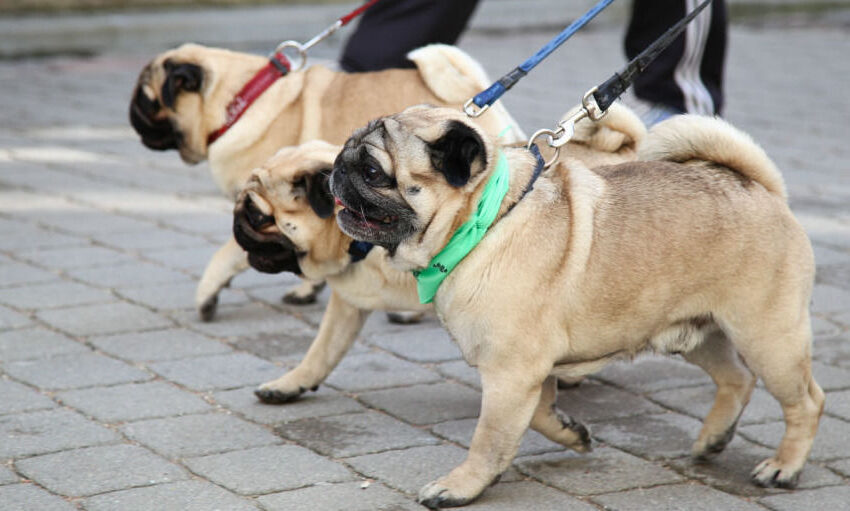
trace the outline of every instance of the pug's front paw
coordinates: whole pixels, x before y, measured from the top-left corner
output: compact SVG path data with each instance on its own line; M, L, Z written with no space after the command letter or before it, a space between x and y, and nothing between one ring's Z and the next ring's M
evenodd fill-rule
M456 475L457 469L448 475L426 485L420 490L418 498L419 503L431 509L462 506L474 500L491 484L492 480L482 481L476 478L460 475Z

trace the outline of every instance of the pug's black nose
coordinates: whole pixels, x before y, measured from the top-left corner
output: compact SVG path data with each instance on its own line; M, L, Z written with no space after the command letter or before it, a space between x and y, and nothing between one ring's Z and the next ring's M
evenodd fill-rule
M244 209L246 217L250 226L256 230L257 230L274 223L275 220L273 216L264 214L254 203L248 195L244 202Z

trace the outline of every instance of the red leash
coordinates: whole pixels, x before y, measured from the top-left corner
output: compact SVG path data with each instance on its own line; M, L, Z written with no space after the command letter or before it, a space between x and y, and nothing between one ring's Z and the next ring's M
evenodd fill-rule
M207 143L208 147L230 129L253 103L261 95L278 79L292 71L300 70L306 62L306 50L323 40L367 10L380 0L369 0L361 6L342 17L303 45L295 41L286 41L280 44L269 57L269 63L254 75L243 87L226 108L226 116L224 124L208 136ZM288 48L293 48L298 54L299 59L293 64L283 51Z

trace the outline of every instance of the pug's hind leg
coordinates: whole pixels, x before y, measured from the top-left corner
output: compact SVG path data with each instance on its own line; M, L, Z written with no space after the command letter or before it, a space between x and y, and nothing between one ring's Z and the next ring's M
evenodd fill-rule
M261 385L255 391L255 395L263 402L271 404L281 404L295 400L308 389L315 390L333 370L350 347L368 317L369 311L356 308L332 292L317 334L304 358L299 365L279 378Z
M210 321L215 316L218 300L218 295L221 289L227 286L233 277L244 271L249 267L247 254L238 244L232 236L214 255L205 268L203 275L196 289L195 304L200 318L204 321Z
M723 331L716 329L708 333L702 342L693 350L682 355L686 360L700 367L708 373L717 387L714 404L705 419L698 438L692 447L692 456L698 460L704 460L721 452L733 438L738 420L749 400L756 382L756 378L744 363L730 340Z
M571 418L562 416L555 407L555 402L557 390L557 378L549 375L543 383L540 399L531 421L530 427L550 440L565 446L578 452L589 452L591 448L591 441L589 432L585 426Z
M541 385L549 371L545 368L535 368L522 364L512 364L507 367L490 368L486 365L479 364L482 380L482 402L480 415L466 460L445 476L424 486L419 493L419 502L429 508L450 507L464 505L477 497L508 468L514 457L523 434L528 427L540 399Z
M282 298L283 303L294 305L306 305L316 303L318 295L325 286L325 282L312 280L304 278L301 282L287 291Z

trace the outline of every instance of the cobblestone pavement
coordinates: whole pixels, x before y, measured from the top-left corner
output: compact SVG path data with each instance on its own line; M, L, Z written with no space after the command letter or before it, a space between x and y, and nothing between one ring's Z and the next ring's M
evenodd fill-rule
M88 59L60 58L0 62L0 420L0 510L330 510L420 509L413 499L419 487L454 467L463 457L474 427L480 399L478 379L434 319L409 328L389 325L382 314L374 314L354 348L319 391L286 406L259 405L251 392L256 384L279 375L303 355L320 319L322 306L284 306L279 299L292 278L245 273L225 292L216 322L200 323L191 308L193 289L205 262L229 233L230 205L218 195L205 166L185 167L175 154L145 151L126 124L126 108L135 75L151 54L135 53L112 53ZM763 144L785 173L794 210L812 237L819 266L814 301L814 372L827 394L826 412L798 491L766 490L748 484L748 471L774 448L782 431L780 407L762 388L757 388L731 446L712 463L697 466L686 455L714 394L704 373L678 359L645 358L632 365L614 365L559 397L560 406L590 426L597 448L585 456L566 451L535 433L527 433L513 467L469 509L706 509L745 510L850 509L850 190L847 89L850 34L831 28L734 26L728 62L728 118ZM526 131L550 126L591 87L622 64L620 27L607 25L580 34L507 95L507 104ZM538 48L551 32L482 31L472 32L462 43L495 77Z

